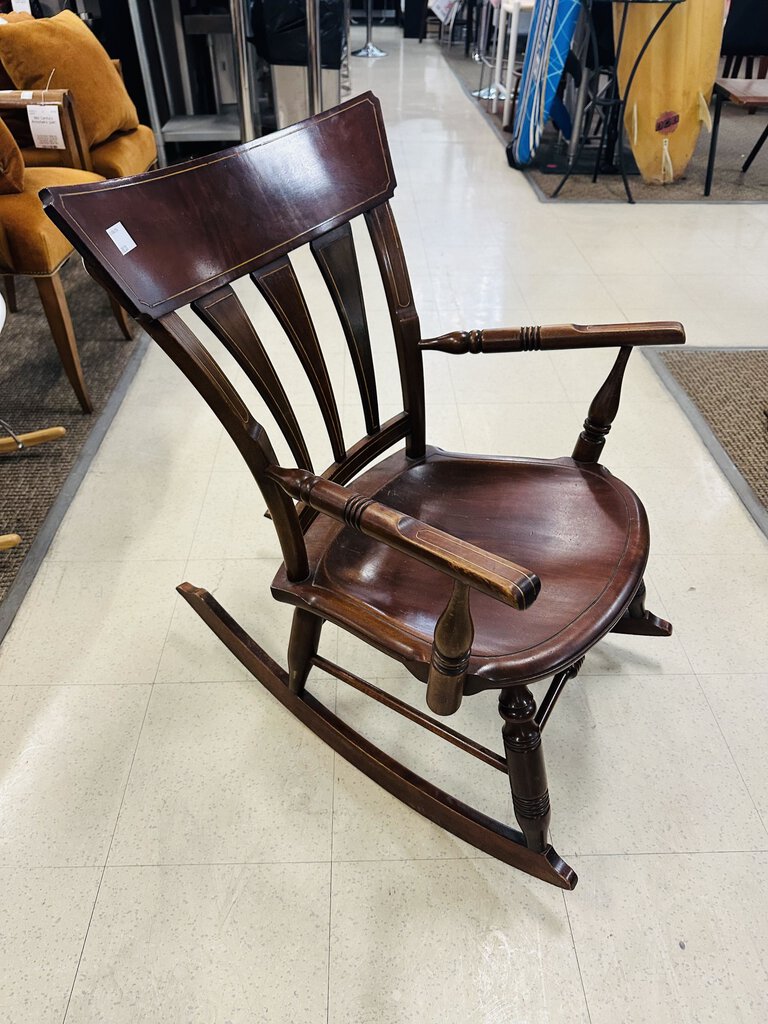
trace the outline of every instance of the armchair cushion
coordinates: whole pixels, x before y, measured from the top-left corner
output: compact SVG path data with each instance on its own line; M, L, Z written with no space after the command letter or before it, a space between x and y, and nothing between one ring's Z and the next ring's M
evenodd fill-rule
M18 194L1 196L0 201L0 226L5 245L0 247L0 258L3 262L0 271L17 274L49 275L57 269L72 250L72 246L45 215L38 193L44 187L60 185L65 186L103 180L101 176L85 171L59 167L55 168L28 168L25 173L23 191Z
M115 132L132 130L138 126L137 112L113 63L95 36L72 11L65 11L52 18L0 25L0 60L16 88L26 90L45 88L54 67L55 73L51 86L69 89L73 95L88 148L110 138Z
M157 159L157 149L153 132L149 127L140 124L134 131L118 134L91 150L91 155L94 171L108 179L122 177L141 173L149 169Z
M24 186L24 164L21 152L13 136L4 121L0 120L0 195L22 193Z

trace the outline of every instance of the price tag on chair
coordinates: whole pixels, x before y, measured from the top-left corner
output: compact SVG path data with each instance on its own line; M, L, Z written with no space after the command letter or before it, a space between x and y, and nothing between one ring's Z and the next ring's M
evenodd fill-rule
M12 10L15 12L32 13L31 8L31 0L12 0Z
M64 150L66 147L63 136L59 108L57 104L31 104L26 107L31 132L35 148Z

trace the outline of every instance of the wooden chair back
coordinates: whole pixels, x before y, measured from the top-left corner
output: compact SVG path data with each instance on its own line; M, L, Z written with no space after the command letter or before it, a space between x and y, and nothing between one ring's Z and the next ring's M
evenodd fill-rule
M724 27L722 55L725 59L721 78L765 78L768 74L768 7L763 0L731 0L730 6Z
M327 430L334 461L324 475L344 484L394 444L405 439L408 454L419 457L424 452L424 399L419 325L402 250L390 204L396 183L378 101L370 92L281 132L212 156L130 178L67 189L50 189L42 195L46 210L83 257L91 274L135 316L199 391L225 427L259 483L278 532L288 572L293 579L307 572L302 532L313 513L304 508L300 522L293 505L266 472L277 461L272 444L217 361L178 313L188 304L247 375L277 422L298 467L313 470L304 433L272 361L232 284L248 277L277 318L309 381ZM354 367L367 434L351 446L343 434L339 409L320 341L289 254L308 243L337 312ZM401 378L404 410L381 424L368 324L350 221L361 214L365 218L386 294Z

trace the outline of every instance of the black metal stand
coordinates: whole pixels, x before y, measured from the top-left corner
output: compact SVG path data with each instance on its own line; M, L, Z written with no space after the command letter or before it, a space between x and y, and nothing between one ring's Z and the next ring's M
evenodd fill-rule
M651 30L632 65L622 97L618 73L630 3L653 3L659 0L621 0L623 7L620 29L616 43L614 63L610 71L610 78L604 98L596 96L592 103L603 111L602 126L592 180L596 182L600 173L605 173L605 168L613 169L621 175L628 203L635 204L629 183L624 158L624 119L632 86L643 58L652 41L675 7L685 0L668 0L667 7ZM587 140L582 137L571 165L553 193L552 199L558 196L573 172ZM596 37L592 26L592 36L595 59L595 76L599 76ZM592 3L602 0L581 0L591 21ZM606 157L606 166L602 164L604 152Z

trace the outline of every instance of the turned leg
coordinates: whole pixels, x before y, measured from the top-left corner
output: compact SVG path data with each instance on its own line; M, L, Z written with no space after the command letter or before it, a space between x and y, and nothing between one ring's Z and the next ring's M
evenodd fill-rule
M74 330L60 275L56 273L51 276L34 278L57 350L67 376L84 412L90 413L93 408L89 397L80 362Z
M15 280L13 275L7 274L3 276L3 284L6 304L8 312L13 313L17 312L18 307L17 303L15 285Z
M317 652L322 625L324 620L315 615L300 608L295 608L288 650L289 688L293 694L300 694L303 690L311 665L311 660Z
M535 721L536 703L527 687L519 686L502 690L499 697L499 711L504 721L502 732L515 814L516 818L525 837L528 848L540 852L549 847L548 832L550 817L550 804L544 760L541 744L541 731Z
M110 295L110 303L114 317L118 324L125 339L130 340L132 338L128 316L122 306Z

